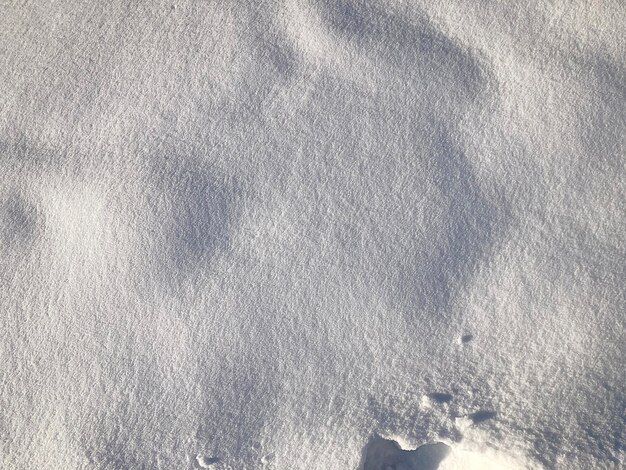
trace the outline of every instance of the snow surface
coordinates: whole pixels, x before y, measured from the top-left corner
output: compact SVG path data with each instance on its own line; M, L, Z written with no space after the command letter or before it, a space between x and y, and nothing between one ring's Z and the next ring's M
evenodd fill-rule
M6 0L0 3L0 466L4 469L426 469L601 469L626 467L626 157L626 1L342 0L245 1L241 0L96 1Z

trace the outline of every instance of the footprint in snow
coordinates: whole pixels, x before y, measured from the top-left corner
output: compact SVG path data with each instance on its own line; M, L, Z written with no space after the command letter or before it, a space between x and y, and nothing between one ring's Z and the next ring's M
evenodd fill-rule
M474 336L471 334L466 334L461 337L461 342L462 344L466 344L473 340Z
M216 457L197 455L196 459L198 464L200 468L209 468L213 465L220 462L220 458Z
M478 424L496 417L498 412L485 410L480 410L480 411L473 413L468 416L471 420L473 424Z

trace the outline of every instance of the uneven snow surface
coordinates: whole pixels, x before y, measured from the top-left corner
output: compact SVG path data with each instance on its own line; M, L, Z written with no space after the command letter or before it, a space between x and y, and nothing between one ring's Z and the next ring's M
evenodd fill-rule
M5 0L0 3L0 463L2 469L316 469L325 470L618 469L626 467L626 11L625 1L225 0Z

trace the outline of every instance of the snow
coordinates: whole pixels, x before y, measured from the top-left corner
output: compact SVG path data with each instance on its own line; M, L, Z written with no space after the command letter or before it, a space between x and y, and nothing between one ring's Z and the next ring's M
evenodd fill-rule
M626 158L626 3L620 2L334 0L67 2L25 0L1 3L0 26L0 467L10 469L375 469L393 466L410 469L570 469L621 468L626 465L626 296Z

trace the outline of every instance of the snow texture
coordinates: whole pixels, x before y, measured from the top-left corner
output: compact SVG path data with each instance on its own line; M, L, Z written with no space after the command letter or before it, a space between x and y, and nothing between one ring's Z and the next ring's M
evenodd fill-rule
M606 469L626 467L626 1L403 0L123 0L99 1L5 0L0 3L0 466L4 469L440 469Z

